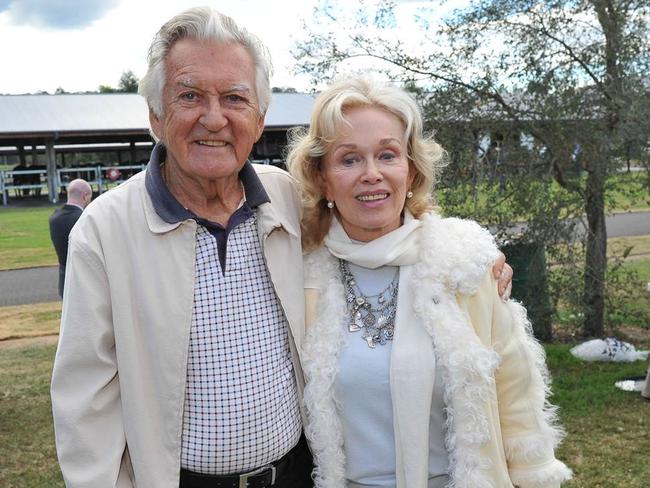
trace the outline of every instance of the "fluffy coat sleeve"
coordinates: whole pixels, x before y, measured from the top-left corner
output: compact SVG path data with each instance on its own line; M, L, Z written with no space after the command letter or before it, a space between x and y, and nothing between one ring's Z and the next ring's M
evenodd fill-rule
M523 306L514 300L504 303L499 299L496 289L496 283L490 276L486 276L482 285L492 288L488 296L492 297L492 313L491 336L492 346L501 358L495 377L499 417L508 469L512 483L519 488L559 488L562 481L571 478L571 470L554 457L554 450L565 434L558 423L556 408L549 403L550 379L546 366L544 349L533 336L532 329Z

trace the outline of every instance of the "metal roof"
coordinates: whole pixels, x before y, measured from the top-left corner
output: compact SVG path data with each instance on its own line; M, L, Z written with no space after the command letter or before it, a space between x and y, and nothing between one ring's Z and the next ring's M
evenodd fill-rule
M64 94L60 95L0 95L0 139L14 139L18 137L51 136L57 139L64 135L107 134L147 133L149 128L148 109L144 99L136 94ZM299 125L308 125L314 99L312 95L296 93L273 93L272 101L265 119L265 128L270 129L288 128Z

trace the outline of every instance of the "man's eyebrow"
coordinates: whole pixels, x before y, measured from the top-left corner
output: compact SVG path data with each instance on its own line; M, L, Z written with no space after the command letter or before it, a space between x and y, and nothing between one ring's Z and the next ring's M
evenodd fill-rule
M230 92L243 92L248 93L252 92L251 88L248 85L244 84L236 84L229 87L231 88L225 91Z
M224 90L225 93L233 92L246 93L251 93L254 91L246 84L242 83L232 85ZM183 88L201 89L198 83L191 79L184 79L176 82L176 86Z
M176 86L177 86L185 88L198 88L197 84L192 80L190 79L183 79L185 80L180 80L176 82Z

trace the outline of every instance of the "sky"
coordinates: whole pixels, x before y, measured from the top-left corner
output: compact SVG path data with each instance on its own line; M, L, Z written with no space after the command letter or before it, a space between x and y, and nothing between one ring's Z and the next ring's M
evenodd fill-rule
M290 51L293 41L292 34L300 30L300 18L311 17L316 0L232 0L228 1L174 0L0 0L0 94L15 94L45 91L52 93L60 86L69 92L95 90L101 85L117 86L122 72L130 70L140 79L146 71L146 54L152 38L161 25L175 14L194 6L209 5L228 15L262 39L271 52L275 69L272 86L291 86L302 84L289 73L292 62ZM305 79L301 86L308 86Z
M293 63L290 51L301 30L301 19L311 19L314 7L319 0L240 0L218 1L184 0L0 0L0 94L18 94L42 91L52 93L60 87L69 92L98 90L99 85L117 86L122 72L130 70L140 79L146 71L146 54L152 38L161 25L174 15L189 7L200 5L209 5L234 18L238 23L257 35L270 49L275 70L271 86L293 87L299 90L308 90L308 79L291 74ZM399 5L410 8L431 2L402 0ZM403 29L404 36L408 35L409 29Z

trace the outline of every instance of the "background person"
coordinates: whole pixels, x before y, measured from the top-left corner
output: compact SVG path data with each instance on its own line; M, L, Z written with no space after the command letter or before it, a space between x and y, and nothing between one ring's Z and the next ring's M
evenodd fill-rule
M49 224L50 236L57 255L59 266L59 274L58 287L59 295L63 297L67 257L68 251L68 240L70 232L86 207L92 201L92 188L84 179L75 179L68 184L67 189L67 199L65 204L53 212L49 219Z
M432 192L436 168L445 154L437 143L422 136L422 118L415 102L404 90L360 79L352 79L333 85L318 96L308 131L293 142L287 165L303 187L303 245L311 251L305 260L306 338L301 356L307 384L303 395L309 416L305 428L314 456L316 487L480 488L487 487L551 488L570 478L571 471L553 455L562 432L555 422L554 409L546 404L547 376L542 347L533 339L524 309L518 303L501 301L489 269L498 252L488 231L469 221L439 216L434 209Z

